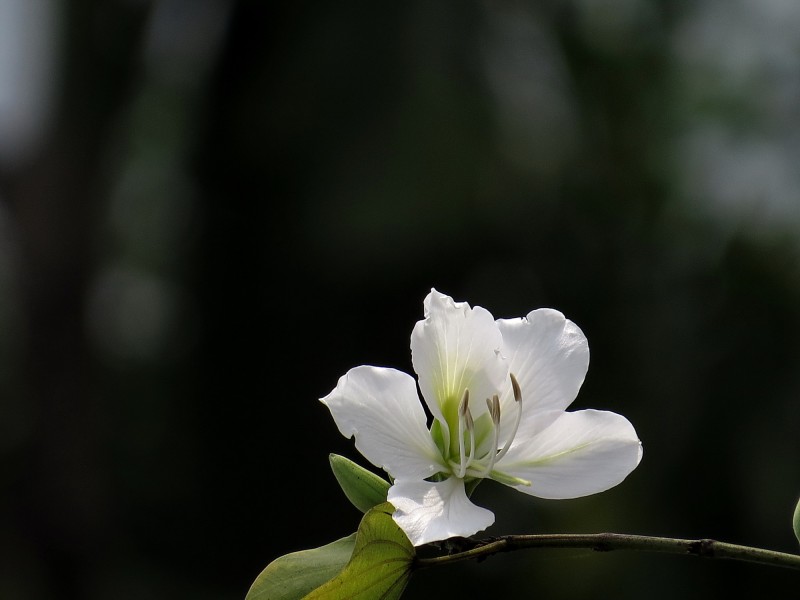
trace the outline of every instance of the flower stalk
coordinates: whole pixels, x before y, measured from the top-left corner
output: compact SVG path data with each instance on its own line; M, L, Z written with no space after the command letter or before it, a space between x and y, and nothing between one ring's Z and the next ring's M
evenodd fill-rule
M717 559L725 559L800 570L800 555L741 545L709 539L687 539L612 533L597 533L595 534L560 534L510 535L474 541L469 549L447 555L425 558L418 557L415 562L415 568L430 568L473 559L482 559L498 553L537 548L580 548L603 552L625 550L692 556Z

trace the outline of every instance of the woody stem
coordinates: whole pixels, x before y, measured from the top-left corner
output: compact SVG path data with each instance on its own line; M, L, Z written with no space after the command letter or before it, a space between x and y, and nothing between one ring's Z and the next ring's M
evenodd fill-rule
M774 551L761 548L740 545L709 539L685 539L610 533L590 534L509 535L482 541L475 541L473 547L462 552L429 558L417 558L414 565L418 568L429 568L472 559L485 558L494 554L530 548L583 548L601 552L620 550L629 550L673 554L690 555L707 558L726 559L800 570L800 555Z

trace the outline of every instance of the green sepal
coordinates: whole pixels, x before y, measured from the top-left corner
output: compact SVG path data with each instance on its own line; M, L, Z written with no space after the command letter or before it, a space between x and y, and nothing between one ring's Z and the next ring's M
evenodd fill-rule
M394 508L390 503L385 502L369 510L362 519L356 536L356 540L351 559L340 573L325 584L309 593L303 600L339 600L345 598L349 600L398 600L409 581L415 556L415 550L408 538L392 518Z
M356 532L349 536L318 548L296 552L279 557L269 564L258 576L249 589L245 600L299 600L340 573L352 556L356 541Z
M357 509L364 513L387 500L387 494L390 487L389 483L377 475L346 458L336 454L329 454L329 460L333 473L346 496Z
M793 529L796 537L800 544L800 501L799 499L794 512L793 521Z

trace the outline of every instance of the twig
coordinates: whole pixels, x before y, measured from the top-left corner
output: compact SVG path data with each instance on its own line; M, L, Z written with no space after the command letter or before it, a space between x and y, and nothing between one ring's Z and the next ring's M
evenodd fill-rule
M414 565L418 568L428 568L473 559L482 559L494 554L531 548L584 548L602 552L618 550L630 550L694 556L741 561L800 570L800 555L740 545L708 539L698 539L694 540L611 533L590 534L509 535L476 542L474 547L461 552L429 558L417 558Z

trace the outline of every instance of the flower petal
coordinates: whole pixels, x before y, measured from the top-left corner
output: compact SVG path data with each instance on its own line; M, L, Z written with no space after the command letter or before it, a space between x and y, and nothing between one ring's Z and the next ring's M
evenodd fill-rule
M543 432L526 440L517 438L507 454L499 461L495 468L498 472L531 482L532 486L514 485L515 489L537 497L555 499L575 498L604 491L620 483L638 465L642 455L641 444L631 423L620 415L607 411L585 410L564 413Z
M520 432L524 431L531 435L544 429L568 407L576 397L587 372L589 360L588 343L580 328L558 311L551 309L540 309L530 312L525 318L511 319L498 319L497 324L503 337L503 353L509 362L509 372L514 374L520 385L523 398ZM501 399L501 413L515 413L510 386L506 386L506 390ZM514 419L503 419L504 430ZM501 431L501 441L507 435L507 431Z
M467 537L490 526L494 521L494 514L489 510L476 506L467 497L462 479L449 478L440 482L414 481L396 481L388 493L388 501L394 505L396 509L393 518L404 531L415 547L429 542L442 540L457 536Z
M492 396L504 383L508 370L499 352L502 342L502 337L492 315L480 306L472 308L465 302L455 303L453 299L432 289L425 301L425 319L415 325L411 338L412 362L419 379L419 385L424 399L435 418L455 422L454 417L465 390L469 388L470 396L476 400L471 406L476 417L487 411L484 400Z
M425 412L418 396L414 379L408 374L392 369L364 366L353 368L339 379L337 386L332 392L320 400L329 408L340 431L345 437L355 436L355 447L373 464L387 471L395 478L424 479L444 469L441 455L427 428Z

